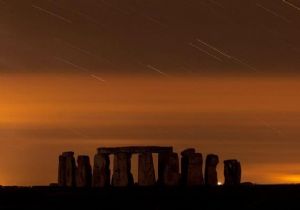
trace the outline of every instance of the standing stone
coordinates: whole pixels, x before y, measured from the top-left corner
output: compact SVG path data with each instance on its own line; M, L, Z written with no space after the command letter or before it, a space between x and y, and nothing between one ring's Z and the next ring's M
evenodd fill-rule
M155 184L155 173L153 161L152 153L140 153L138 157L138 184L141 186L151 186Z
M182 176L181 181L182 179L182 184L190 186L194 186L203 185L204 183L203 174L202 169L203 171L203 161L202 154L200 153L180 153L182 154L181 165L182 172Z
M180 180L179 167L179 163L178 154L176 153L169 153L166 158L166 162L163 181L163 184L167 186L174 186L178 185Z
M189 163L187 181L187 185L192 186L202 185L204 184L203 171L203 158L201 153L196 153L189 156Z
M62 155L60 155L59 158L58 174L58 186L66 186L66 157L65 157Z
M192 154L196 153L196 150L193 148L190 148L186 149L181 152L181 156L186 157L187 157Z
M91 186L92 178L91 168L89 156L87 156L81 155L83 156L78 156L77 160L78 168L77 166L76 182L76 186L79 187L89 187Z
M195 149L191 148L190 148L188 149L187 149L181 152L181 184L185 185L186 184L187 184L188 169L189 165L189 157L190 155L195 153L196 152Z
M225 180L224 185L236 185L240 184L241 180L241 165L239 161L235 160L225 160L224 163L224 172Z
M158 154L158 184L162 185L163 183L164 185L164 173L166 168L166 164L169 154L169 152L163 152Z
M118 153L114 155L114 166L112 180L112 185L118 187L123 187L133 185L133 176L131 173L131 154L127 153Z
M93 187L105 187L110 185L110 162L109 155L107 154L96 154L94 157L93 177Z
M76 165L74 156L74 152L65 152L61 155L65 158L66 165L65 166L65 177L66 183L65 181L65 186L70 187L74 187L76 184Z
M217 155L212 154L208 154L206 158L205 173L205 184L214 186L218 184L217 170L216 169L218 162L219 164L219 159Z

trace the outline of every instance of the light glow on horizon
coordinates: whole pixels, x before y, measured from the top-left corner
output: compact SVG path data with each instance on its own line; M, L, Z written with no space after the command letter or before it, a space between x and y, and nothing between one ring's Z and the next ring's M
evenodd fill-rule
M188 147L194 147L205 156L210 153L219 154L220 160L236 158L242 162L242 182L267 183L298 182L297 174L299 145L297 140L300 136L300 100L296 100L300 86L297 78L237 78L233 77L215 78L162 78L105 76L108 82L103 85L85 75L33 75L0 75L0 130L1 142L0 153L4 158L0 159L0 171L4 171L6 175L0 184L41 185L55 182L57 177L57 157L62 151L73 150L77 154L89 154L92 158L98 146L145 145L172 145L177 153ZM223 183L223 165L221 161L218 167L219 181ZM136 164L133 164L133 173L136 173ZM280 173L281 177L276 176Z

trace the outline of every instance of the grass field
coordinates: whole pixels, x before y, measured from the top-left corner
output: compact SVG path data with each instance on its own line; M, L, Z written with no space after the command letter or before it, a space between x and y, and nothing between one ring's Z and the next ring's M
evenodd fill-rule
M147 188L136 187L128 188L87 189L78 189L51 187L2 187L0 190L0 209L70 209L74 208L79 209L153 209L157 210L162 209L234 209L242 210L247 209L256 209L260 210L267 209L299 209L300 191L300 185L252 185L250 186L224 187L225 186L211 187L183 188L184 187L172 188L163 188L159 187Z

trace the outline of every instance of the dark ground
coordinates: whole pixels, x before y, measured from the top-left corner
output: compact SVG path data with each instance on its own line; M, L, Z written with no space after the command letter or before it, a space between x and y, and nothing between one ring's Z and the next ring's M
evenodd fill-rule
M253 185L251 186L225 187L220 186L216 187L185 188L161 188L157 187L151 188L137 188L137 187L122 189L111 188L99 190L95 189L65 189L54 187L34 187L30 188L10 187L4 187L0 188L0 209L81 209L149 209L153 210L166 209L211 209L215 210L220 209L237 209L241 210L250 209L256 209L260 210L267 209L300 209L300 185Z

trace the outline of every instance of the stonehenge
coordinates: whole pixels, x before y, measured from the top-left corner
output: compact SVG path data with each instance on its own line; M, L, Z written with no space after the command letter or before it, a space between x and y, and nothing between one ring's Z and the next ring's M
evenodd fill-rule
M241 165L239 161L235 160L225 160L224 163L224 174L225 180L224 185L236 185L240 184L241 180Z
M158 185L171 187L180 185L189 187L206 185L210 186L214 186L218 185L218 181L217 166L219 162L219 157L214 154L207 154L205 162L205 169L203 163L203 158L202 153L197 152L194 148L185 149L180 153L181 157L180 164L178 154L174 152L172 147L144 146L135 146L131 147L106 147L98 148L93 160L93 169L91 166L89 156L81 155L77 156L77 166L74 157L74 152L64 152L59 156L58 169L58 186L65 187L89 187L100 188L112 186L113 187L127 187L135 185L145 187L154 186ZM224 160L224 176L225 180L224 185L238 185L241 181L241 166L239 161L235 160ZM133 154L138 154L137 183L134 183L134 179L131 170L131 158ZM158 154L158 163L157 180L156 177L153 156L153 154ZM113 167L111 172L110 155L113 155Z

